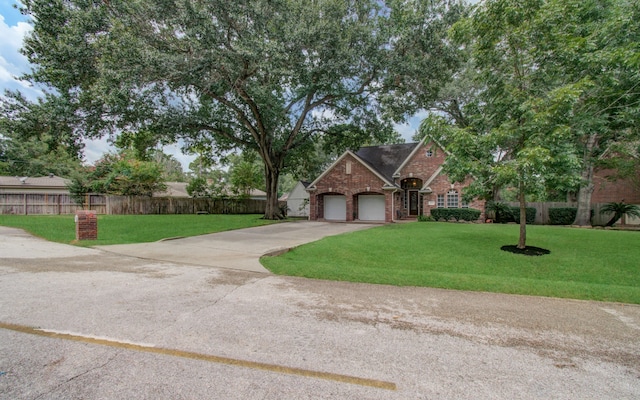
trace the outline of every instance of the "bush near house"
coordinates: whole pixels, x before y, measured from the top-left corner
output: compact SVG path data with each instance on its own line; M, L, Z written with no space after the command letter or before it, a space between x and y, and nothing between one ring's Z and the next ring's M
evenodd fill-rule
M491 218L495 223L511 223L509 222L519 223L520 208L516 206L511 206L502 202L497 202L489 201L486 205L487 218ZM535 207L526 207L526 224L534 224L537 211Z
M537 211L536 208L532 207L526 207L526 224L534 224L536 215ZM512 222L519 223L519 216L520 211L519 207L510 207L510 218L505 221L499 221L502 222Z
M560 207L558 208L549 208L548 212L550 225L571 225L575 220L577 212L577 207Z
M480 218L481 212L480 210L468 208L439 208L431 210L431 215L436 221L442 219L446 221L453 219L457 221L463 220L464 221L476 221Z

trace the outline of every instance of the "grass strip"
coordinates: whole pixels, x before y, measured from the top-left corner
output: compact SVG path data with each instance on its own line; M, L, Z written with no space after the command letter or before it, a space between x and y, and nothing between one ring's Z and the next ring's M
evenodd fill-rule
M252 214L240 215L233 215L208 214L204 215L98 215L98 240L75 241L75 222L74 215L35 216L9 215L0 215L0 225L21 228L32 234L54 242L69 243L85 246L121 244L151 242L174 237L185 237L238 229L266 225L277 221L263 220L261 215Z
M390 225L328 238L302 246L277 257L264 257L261 261L266 268L277 274L323 279L405 286L421 286L454 289L620 302L640 304L640 232L581 229L553 226L529 226L527 244L550 250L552 254L534 257L514 254L500 250L501 245L516 244L518 237L518 226L493 224L419 223Z

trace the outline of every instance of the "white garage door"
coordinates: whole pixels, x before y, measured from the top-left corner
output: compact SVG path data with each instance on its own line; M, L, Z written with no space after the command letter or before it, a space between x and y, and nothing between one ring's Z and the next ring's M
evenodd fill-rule
M385 221L385 195L362 195L358 197L358 219L366 221Z
M342 221L346 220L346 197L341 195L332 195L324 197L324 216L326 220L337 220Z

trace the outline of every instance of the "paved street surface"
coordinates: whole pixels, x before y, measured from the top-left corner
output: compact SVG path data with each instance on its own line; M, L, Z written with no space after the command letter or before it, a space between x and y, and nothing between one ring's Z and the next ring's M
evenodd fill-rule
M14 229L0 227L0 399L393 399L640 399L640 307L631 305L454 291L331 282L285 277L238 268L232 261L227 269L222 259L216 261L217 266L198 265L199 256L167 261L137 253L134 257L104 250L86 249L46 242Z

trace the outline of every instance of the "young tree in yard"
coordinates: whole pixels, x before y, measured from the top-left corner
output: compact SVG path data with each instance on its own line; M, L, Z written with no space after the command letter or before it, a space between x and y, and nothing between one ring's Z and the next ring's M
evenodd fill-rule
M220 168L216 165L216 160L210 157L197 156L195 160L191 162L189 166L192 176L186 189L190 196L195 197L220 197L227 196L228 176L228 172Z
M454 27L455 40L469 48L473 62L485 87L469 105L475 112L469 115L468 126L463 129L453 127L447 132L448 140L447 149L454 155L446 161L446 170L453 180L462 181L470 175L475 178L466 195L484 195L495 187L514 186L518 191L520 232L517 248L526 248L526 195L543 191L548 187L571 187L576 181L578 158L572 145L569 129L558 118L574 100L574 92L548 90L547 82L539 74L532 48L530 27L543 1L496 0L485 2L477 8L470 18L462 21Z
M530 33L536 68L541 71L540 78L546 80L556 92L570 93L573 98L562 116L570 129L574 145L581 157L581 181L578 192L578 211L574 225L590 225L591 209L591 195L594 189L593 180L594 169L603 161L603 154L608 153L607 160L611 162L612 158L629 159L630 153L625 154L625 150L634 150L630 143L637 143L640 133L640 2L627 0L549 0L544 2L533 21Z
M360 127L377 141L384 141L391 121L382 116L381 105L412 104L412 97L402 97L420 84L422 97L433 96L441 79L448 79L450 59L443 36L458 7L458 1L412 0L326 0L310 1L288 0L135 1L23 0L23 12L34 17L34 29L25 42L24 52L36 67L30 78L51 85L74 99L86 135L93 136L146 129L172 140L182 136L188 146L209 145L216 153L237 149L257 152L263 162L267 196L266 219L280 218L277 200L278 179L294 157L310 150L315 139L332 134L330 128L341 123ZM395 114L399 119L408 111L395 108Z
M161 166L151 161L143 161L136 159L130 151L123 151L117 154L109 153L97 162L94 168L88 168L83 172L78 173L73 176L69 188L70 192L77 202L81 201L87 193L96 193L129 196L151 196L155 192L161 191L166 189L162 176Z
M265 187L264 183L265 179L264 174L264 170L256 153L246 152L241 154L233 154L228 157L229 169L229 182L231 185L231 189L234 194L247 197L250 195L251 190Z
M162 172L162 180L167 181L183 182L186 181L186 176L179 161L174 157L164 153L158 145L158 137L149 131L140 131L136 132L122 132L114 142L120 153L127 151L127 155L132 156L139 161L156 163Z

